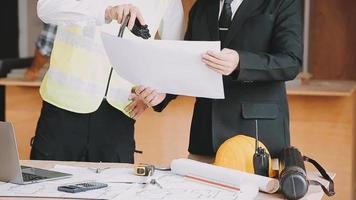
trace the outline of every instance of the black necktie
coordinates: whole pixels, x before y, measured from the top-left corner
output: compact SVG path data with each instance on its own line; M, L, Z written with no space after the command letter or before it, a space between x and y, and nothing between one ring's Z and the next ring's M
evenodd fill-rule
M232 15L231 2L234 0L224 0L223 8L220 16L219 23L219 29L220 41L224 41L231 24Z

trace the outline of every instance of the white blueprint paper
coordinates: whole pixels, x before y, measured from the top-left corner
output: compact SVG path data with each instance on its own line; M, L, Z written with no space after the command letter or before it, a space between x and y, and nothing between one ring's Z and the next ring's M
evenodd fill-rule
M71 178L26 185L18 185L9 183L5 184L0 184L0 199L3 197L38 197L59 198L94 199L123 200L131 199L129 200L183 200L187 199L192 200L240 200L238 192L228 191L210 186L190 181L181 176L175 175L169 172L164 172L156 171L153 177L163 188L156 185L128 184L119 182L135 182L140 183L145 182L149 182L146 177L141 177L133 175L133 168L114 168L106 169L99 173L95 173L95 170L83 167L76 167L57 165L54 169L57 171L74 174ZM57 186L76 183L84 181L96 181L109 184L108 187L97 190L93 190L85 192L75 193L67 193L58 191ZM253 200L244 198L242 200Z
M207 184L195 181L173 173L156 171L153 176L162 187L162 189L156 185L128 184L119 182L135 182L139 183L146 182L150 182L144 177L140 177L133 175L133 168L112 168L103 170L99 173L95 173L95 169L83 167L76 167L57 165L53 170L68 173L72 173L73 177L69 178L26 185L19 185L8 183L0 183L0 200L4 197L36 197L89 199L132 200L192 200L250 200L255 199L257 190L250 183L246 177L242 182L237 180L240 191L227 190ZM106 183L110 186L102 189L78 193L66 193L57 191L57 187L61 185L83 182L84 181L96 181ZM175 161L172 163L173 171L180 174L185 174L194 175L196 170L185 167L185 160L177 160L184 163ZM318 200L322 198L323 192L319 186L310 186L308 193L302 200ZM284 200L283 196L279 194L273 194L259 193L256 200ZM326 185L326 182L319 178L318 173L310 173L309 179L320 181ZM267 181L261 179L261 183L258 183L260 189L268 191L273 191L274 186L263 189L260 184ZM218 170L213 173L221 173L220 179L224 176L225 172ZM206 172L206 164L199 169ZM229 178L223 181L229 184L228 181L234 178ZM213 176L208 176L211 178L216 178Z
M143 85L156 89L161 92L180 95L218 99L224 99L224 93L222 75L215 72L207 67L201 60L201 56L209 50L220 51L220 42L181 41L156 40L126 39L119 38L102 32L103 42L106 52L115 71L123 78L136 85Z

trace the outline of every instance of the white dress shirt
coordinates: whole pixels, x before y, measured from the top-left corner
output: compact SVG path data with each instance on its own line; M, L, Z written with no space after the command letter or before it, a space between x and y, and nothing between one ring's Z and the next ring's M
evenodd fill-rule
M231 4L232 14L232 20L234 16L241 4L242 4L243 0L233 0ZM224 0L220 0L220 4L219 17L219 19L223 8L223 6Z
M105 11L108 6L114 6L127 3L141 5L142 10L146 10L145 14L141 11L144 16L145 23L155 20L146 19L148 18L152 18L151 15L157 15L163 9L166 11L160 23L156 25L156 22L149 24L149 28L153 28L153 30L158 30L159 33L162 39L166 39L179 40L183 38L183 9L181 0L38 0L37 12L40 19L46 23L49 23L61 26L71 25L88 26L94 26L92 25L100 26L105 25ZM160 1L169 1L166 9L160 7ZM149 2L152 6L148 5Z

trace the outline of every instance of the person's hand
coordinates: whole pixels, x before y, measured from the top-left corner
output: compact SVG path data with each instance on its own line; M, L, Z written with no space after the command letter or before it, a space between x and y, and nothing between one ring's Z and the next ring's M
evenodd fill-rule
M35 80L39 79L39 70L32 68L28 68L27 71L26 71L24 76L25 80L31 81L35 81Z
M119 5L111 7L111 6L108 7L105 12L105 20L111 22L109 21L116 20L120 24L124 21L127 15L130 15L130 19L128 25L128 27L131 31L135 23L136 18L138 19L141 24L141 25L145 25L145 23L141 13L138 8L130 4L122 4L124 5Z
M35 51L35 55L33 61L31 65L26 71L24 76L25 80L32 81L39 79L41 68L42 70L43 66L49 63L49 57L42 55L40 51L36 47Z
M135 87L135 94L139 96L139 98L145 102L145 104L151 107L155 106L159 104L166 98L166 94L164 93L160 93L153 89L149 87L141 86L137 86L139 87Z
M130 99L132 101L127 107L126 105L125 111L128 112L131 118L136 120L147 108L148 106L139 98L140 97L134 94L131 94Z
M226 48L219 52L209 51L207 53L202 56L202 61L211 69L223 75L229 75L236 70L237 70L240 60L239 54L234 50Z

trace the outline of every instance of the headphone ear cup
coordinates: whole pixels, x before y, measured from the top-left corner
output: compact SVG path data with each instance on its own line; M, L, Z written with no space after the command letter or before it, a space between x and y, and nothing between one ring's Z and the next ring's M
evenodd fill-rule
M309 185L309 183L304 173L296 171L291 171L284 173L280 178L280 187L281 191L287 199L296 200L301 198L305 196L308 191Z

